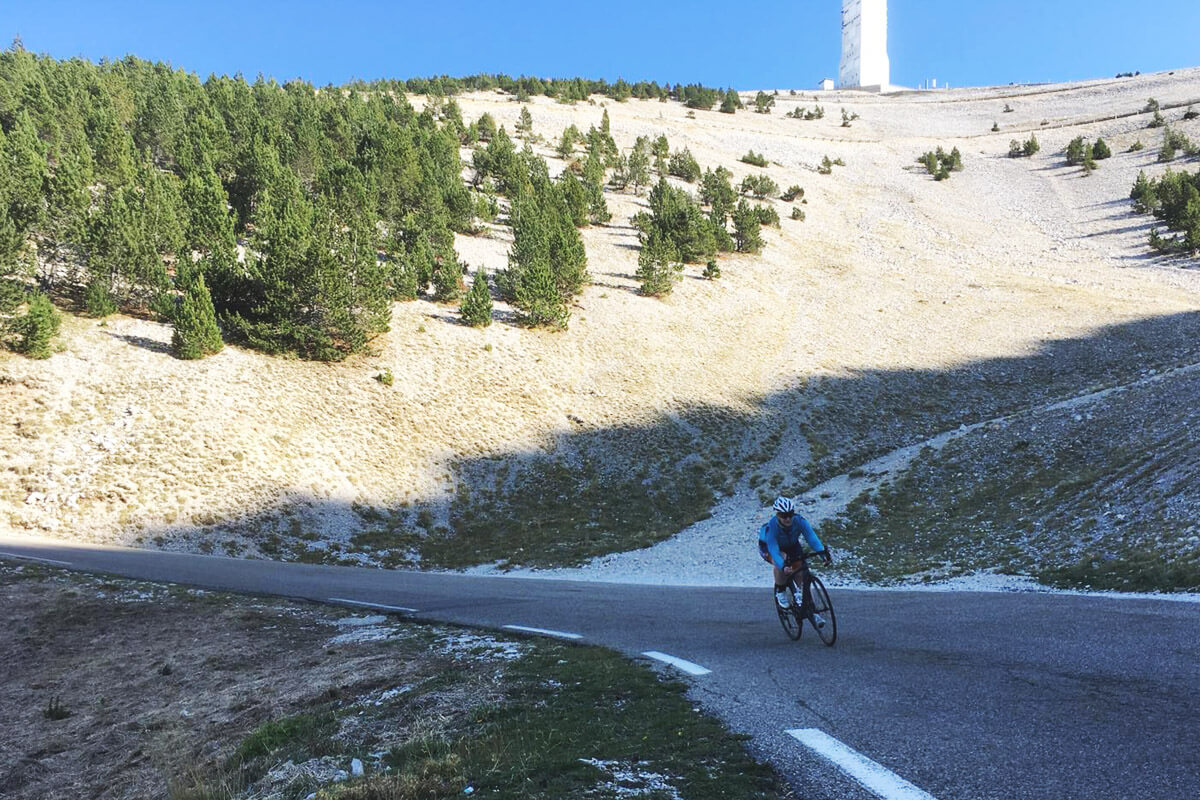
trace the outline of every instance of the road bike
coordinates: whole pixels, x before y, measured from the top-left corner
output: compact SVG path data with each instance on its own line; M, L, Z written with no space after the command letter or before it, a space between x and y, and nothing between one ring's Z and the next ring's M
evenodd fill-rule
M825 646L832 646L837 640L837 623L832 603L824 585L817 576L813 574L807 562L809 558L819 553L802 553L800 561L801 566L791 578L788 589L793 599L787 608L780 607L772 591L772 599L785 632L793 640L799 640L802 636L805 620L810 623ZM819 614L824 622L824 626L818 626L812 615ZM804 586L808 591L808 598L804 600Z

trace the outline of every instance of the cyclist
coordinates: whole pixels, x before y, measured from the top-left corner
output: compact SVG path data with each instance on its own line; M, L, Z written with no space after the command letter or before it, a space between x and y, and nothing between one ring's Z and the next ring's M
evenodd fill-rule
M762 558L773 565L776 598L780 608L787 608L792 599L787 587L795 574L803 569L801 533L813 552L821 554L825 563L829 565L832 561L831 553L823 545L808 521L802 517L797 518L795 502L789 498L780 496L773 503L774 515L759 530L759 548ZM803 575L801 591L801 612L809 605L809 588L807 571ZM814 612L813 621L818 628L824 627L824 620Z

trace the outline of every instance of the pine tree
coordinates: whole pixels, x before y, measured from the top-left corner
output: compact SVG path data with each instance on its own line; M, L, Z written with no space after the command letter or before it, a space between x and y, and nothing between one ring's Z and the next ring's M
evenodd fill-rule
M229 250L235 246L234 221L228 207L228 196L214 170L206 164L203 169L198 169L188 174L181 191L181 199L184 210L183 239L185 249L207 252L219 247Z
M463 273L462 268L455 257L439 257L435 261L431 278L435 299L441 302L454 302L462 296L464 288Z
M589 220L594 224L602 224L608 222L611 218L604 195L603 189L605 170L601 157L595 153L589 153L588 159L585 164L583 185L586 194Z
M174 174L157 169L150 161L148 152L139 169L139 182L142 188L141 199L142 212L147 229L147 235L158 254L177 254L183 249L184 235L181 219L183 212L179 180Z
M650 143L647 137L638 137L632 150L626 162L626 176L629 183L633 184L635 191L640 193L640 189L649 183L650 177L650 162L651 156Z
M570 298L581 291L588 278L584 248L562 194L546 174L545 162L539 159L529 165L529 190L514 202L512 215L514 241L509 256L509 267L498 276L497 285L503 295L509 298L523 313L523 322L532 325L552 325L565 328L569 317L567 305Z
M732 216L735 231L733 236L737 252L756 253L761 251L763 244L760 228L761 224L758 214L753 206L743 198L738 203L733 211Z
M659 297L669 294L682 275L683 267L674 248L667 237L658 230L654 230L639 255L639 266L635 276L641 281L640 294Z
M493 117L489 114L485 112L480 117L477 123L479 141L485 143L490 142L493 137L496 133L497 127Z
M583 183L568 170L564 170L558 178L557 184L561 192L574 226L578 228L586 226L588 222L588 195L587 190Z
M116 187L106 193L99 212L92 219L88 234L89 264L93 277L100 276L104 278L109 292L123 304L143 303L163 290L170 283L163 263L149 232L141 196L131 187Z
M29 231L39 223L44 213L43 201L44 186L48 171L44 147L27 111L22 111L18 117L16 126L5 136L3 156L8 168L8 214L19 232Z
M219 352L223 346L210 293L205 282L203 272L198 271L186 279L182 297L173 319L172 352L178 358L188 360L198 359Z
M574 124L570 124L563 132L557 150L558 155L565 160L571 157L574 151L574 144L582 138L578 129Z
M84 295L84 308L91 317L103 318L118 312L118 305L113 297L107 281L103 275L93 275L86 287Z
M51 170L47 182L47 234L58 244L80 244L85 236L87 215L91 200L89 186L94 182L94 170L91 152L82 133L60 144L50 155Z
M460 314L464 322L473 327L485 327L491 324L492 318L493 304L486 274L481 267L475 275L470 289L467 293L460 308Z
M526 138L532 133L533 120L532 122L532 116L527 107L522 106L518 121L514 127L519 137Z

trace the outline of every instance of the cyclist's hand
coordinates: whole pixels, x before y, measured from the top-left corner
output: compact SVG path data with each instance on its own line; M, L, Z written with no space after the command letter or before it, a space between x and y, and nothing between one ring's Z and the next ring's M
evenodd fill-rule
M832 564L832 555L829 549L827 548L822 551L822 557L825 564L828 565Z

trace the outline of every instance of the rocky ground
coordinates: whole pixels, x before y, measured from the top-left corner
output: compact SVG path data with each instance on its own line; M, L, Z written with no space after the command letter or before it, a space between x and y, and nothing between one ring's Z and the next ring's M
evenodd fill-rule
M673 150L688 147L703 167L726 166L736 180L759 170L738 161L748 149L765 155L776 184L804 186L806 221L789 220L792 204L772 200L783 221L761 255L723 259L721 280L704 281L695 266L666 301L636 295L636 235L628 220L646 201L633 193L608 193L612 224L583 230L592 277L564 334L523 330L499 307L497 324L481 331L458 325L454 308L423 301L395 306L391 331L375 343L372 355L334 366L288 361L232 348L196 364L168 355L169 328L140 319L68 320L60 353L43 363L0 354L0 399L11 422L0 429L0 519L15 529L99 541L302 559L453 566L482 562L548 567L647 545L697 524L713 547L739 548L765 499L777 492L800 494L899 448L957 429L1200 361L1200 276L1192 262L1151 257L1145 242L1152 220L1132 215L1126 198L1139 169L1154 175L1161 130L1146 129L1145 102L1154 96L1177 128L1200 140L1200 121L1176 122L1188 102L1200 99L1200 69L1120 80L893 95L780 93L773 114L690 112L678 104L639 101L560 104L541 97L529 102L539 151L561 170L551 148L568 123L586 131L607 108L617 142L627 149L637 135L666 135ZM510 240L505 228L458 240L459 255L474 268L503 269ZM1062 150L1077 135L1105 137L1115 154L1090 176L1065 166ZM503 94L481 93L458 98L467 119L486 111L511 130L522 107ZM961 148L966 169L935 183L914 160L937 146ZM1042 151L1031 159L1007 159L1009 141L1037 135ZM1133 408L1113 416L1135 447L1141 420ZM832 514L857 498L851 482L825 498ZM808 122L785 118L786 111L824 105L826 119ZM825 155L846 162L825 177L815 169ZM390 388L374 379L386 367L397 377ZM860 118L841 128L842 107Z

